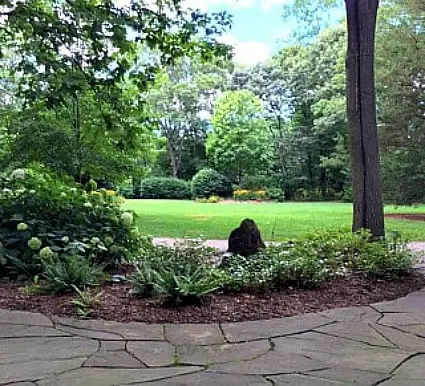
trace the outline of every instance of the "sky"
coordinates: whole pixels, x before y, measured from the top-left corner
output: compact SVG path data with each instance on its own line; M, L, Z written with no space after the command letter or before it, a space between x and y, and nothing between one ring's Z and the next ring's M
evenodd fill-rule
M231 30L220 38L219 41L234 46L234 62L250 66L254 65L259 62L263 62L269 57L289 42L290 35L297 27L296 20L285 20L283 17L283 6L292 4L293 0L183 0L182 5L188 8L199 9L205 12L217 12L225 10L233 16L233 24ZM343 0L336 0L337 7L330 10L325 23L332 25L338 23L344 15Z
M182 3L191 8L197 8L207 12L216 12L225 10L233 15L233 25L230 31L221 37L220 41L234 46L234 61L239 64L252 65L264 61L280 47L282 47L284 40L289 37L291 29L295 27L293 24L283 20L282 15L282 6L291 0L187 0Z

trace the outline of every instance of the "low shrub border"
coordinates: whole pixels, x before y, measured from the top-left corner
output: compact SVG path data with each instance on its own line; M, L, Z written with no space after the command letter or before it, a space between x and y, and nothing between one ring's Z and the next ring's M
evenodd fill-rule
M139 198L146 199L174 199L178 200L189 199L191 198L190 184L186 181L175 178L161 177L154 177L150 178L147 178L141 181L140 192Z

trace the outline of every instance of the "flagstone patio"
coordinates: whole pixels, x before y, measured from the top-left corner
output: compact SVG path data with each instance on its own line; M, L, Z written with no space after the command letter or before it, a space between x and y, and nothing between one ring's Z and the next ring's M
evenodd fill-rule
M336 309L316 314L260 321L201 325L122 323L98 320L83 320L55 317L51 319L40 314L18 311L0 310L0 385L29 386L66 386L161 385L167 386L188 385L216 386L221 385L261 386L280 385L326 385L335 386L352 385L414 386L425 385L425 289L396 300L379 303L366 307Z

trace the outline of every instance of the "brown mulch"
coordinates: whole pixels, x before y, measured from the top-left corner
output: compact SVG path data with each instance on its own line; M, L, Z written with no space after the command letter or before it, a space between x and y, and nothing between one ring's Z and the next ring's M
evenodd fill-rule
M425 214L411 214L403 213L405 214L399 213L401 214L386 214L385 217L390 218L407 220L414 221L425 221Z
M163 308L161 299L137 299L128 295L129 284L109 284L101 287L102 293L91 317L119 321L136 321L152 323L194 323L227 322L264 319L286 316L291 316L311 312L316 312L338 307L362 306L381 301L392 300L425 287L425 275L415 273L401 279L389 281L381 280L376 281L354 276L337 279L327 283L319 289L299 289L291 288L278 291L256 294L250 294L214 295L209 297L207 302L201 306L192 306L177 308ZM43 295L27 295L22 292L23 284L0 284L0 308L39 312L49 315L55 315L70 316L74 315L74 307L70 302L72 295L49 296Z

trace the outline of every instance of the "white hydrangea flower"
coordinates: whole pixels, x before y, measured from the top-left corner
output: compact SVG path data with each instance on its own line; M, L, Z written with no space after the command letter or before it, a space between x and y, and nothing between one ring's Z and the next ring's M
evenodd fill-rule
M33 250L39 250L42 244L42 242L39 238L35 237L32 237L29 241L28 239L27 245Z
M19 231L24 231L28 229L28 225L25 223L18 223L16 229Z
M117 245L112 245L110 248L110 252L115 254L119 252L120 249L119 248Z
M40 258L44 260L48 260L54 257L54 253L51 249L51 248L47 246L43 248L42 248L39 253Z
M25 177L25 169L16 169L12 171L10 176L11 176L12 179L24 179Z
M128 227L130 227L133 223L133 214L129 212L123 212L121 215L121 219L124 225Z
M112 245L114 241L114 239L112 237L108 236L106 236L104 240L105 245L108 246Z
M91 241L92 244L96 244L100 243L100 239L97 237L92 237L90 241Z

